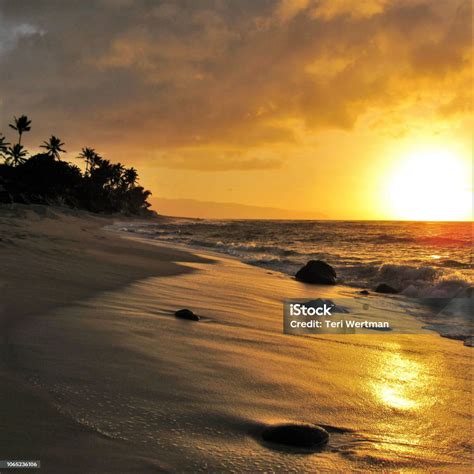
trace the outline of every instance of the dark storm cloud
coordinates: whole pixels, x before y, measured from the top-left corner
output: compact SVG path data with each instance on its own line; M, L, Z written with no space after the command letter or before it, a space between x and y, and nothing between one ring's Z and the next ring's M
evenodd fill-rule
M91 143L113 150L132 146L137 155L144 155L150 147L170 150L182 147L229 146L249 147L295 141L294 121L311 131L331 127L349 129L369 107L391 107L406 99L407 92L422 86L424 93L441 86L447 75L462 75L470 47L470 3L429 1L382 1L352 2L359 8L348 8L348 1L285 0L281 2L261 0L165 1L92 0L74 1L32 0L4 0L0 5L0 68L0 92L2 124L13 114L28 113L34 120L33 140L52 132L65 135L72 146ZM241 166L235 156L227 162L230 169L250 169L277 166L273 161L243 159ZM189 168L226 167L217 152L206 161L188 157ZM169 162L186 168L186 162L179 158ZM458 100L455 93L448 101L452 109Z

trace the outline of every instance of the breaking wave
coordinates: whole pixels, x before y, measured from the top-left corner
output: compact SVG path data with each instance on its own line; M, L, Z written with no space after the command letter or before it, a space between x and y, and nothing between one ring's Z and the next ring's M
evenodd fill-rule
M139 225L123 224L120 229L157 239L185 244L195 248L208 249L227 254L253 265L284 273L291 276L310 259L324 259L336 269L340 281L349 286L371 288L382 282L397 288L404 296L421 298L452 297L472 285L471 254L472 240L471 223L409 223L387 222L252 221L210 221L186 219L166 219L159 223Z

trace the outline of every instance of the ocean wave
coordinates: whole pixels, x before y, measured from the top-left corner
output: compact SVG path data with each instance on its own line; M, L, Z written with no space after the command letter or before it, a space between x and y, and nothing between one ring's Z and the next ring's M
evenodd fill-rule
M424 237L418 237L417 241L424 244L436 246L455 245L460 245L464 246L468 245L472 245L472 239L466 239L454 237L436 236L428 236Z
M379 283L385 283L399 290L402 297L416 299L421 312L428 315L423 319L430 327L445 336L467 341L472 333L472 316L461 308L454 313L451 302L461 298L473 286L469 260L472 235L470 224L421 224L356 222L282 222L260 221L219 221L185 220L176 218L152 225L120 222L117 227L144 237L183 244L191 247L211 250L233 256L244 262L292 277L308 260L315 259L324 260L335 268L340 283L350 287L374 289Z
M416 266L389 264L380 265L360 265L348 267L336 266L340 282L348 286L360 288L374 288L380 283L385 283L398 289L402 295L413 298L450 298L455 297L461 292L472 286L472 281L455 272L448 272L442 269L429 266ZM293 276L297 270L301 267L302 263L292 259L275 257L264 257L252 259L243 259L246 263L278 271Z
M384 264L375 268L369 266L363 276L368 279L367 284L374 286L382 282L390 285L399 290L404 296L420 298L450 298L455 297L461 292L471 286L472 281L466 278L462 275L454 271L447 271L442 268L431 266L417 266L390 264Z
M289 275L293 275L301 265L295 262L294 260L276 257L266 257L268 258L251 259L251 258L242 260L247 264L256 266L277 271Z
M405 243L414 242L414 238L408 237L396 236L388 234L381 234L370 238L376 243Z
M399 289L403 295L411 297L451 297L472 283L464 248L470 236L469 227L453 232L451 227L433 228L432 232L439 232L439 235L422 235L427 229L396 224L352 223L317 223L313 222L291 223L256 221L181 221L175 220L153 225L122 225L123 230L144 235L149 233L154 238L181 243L197 248L210 249L230 255L250 264L278 271L293 276L298 269L310 259L322 259L334 266L342 283L350 286L373 288L382 282ZM435 254L441 254L436 259L430 258Z
M296 256L303 255L294 250L268 245L261 245L251 242L242 243L238 242L229 242L195 239L190 239L187 244L199 247L214 248L225 253L233 255L240 255L245 256L245 254L267 254L279 256Z
M471 267L471 264L469 263L460 262L460 261L452 259L446 259L442 260L438 261L440 262L436 262L437 265L448 268L452 268L467 269Z

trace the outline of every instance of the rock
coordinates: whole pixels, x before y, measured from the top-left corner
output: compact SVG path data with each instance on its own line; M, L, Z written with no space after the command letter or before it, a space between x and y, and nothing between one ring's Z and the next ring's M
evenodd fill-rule
M334 268L325 262L320 260L311 260L303 267L297 272L295 276L296 280L307 283L318 284L335 285L337 276Z
M375 292L379 293L390 294L395 294L399 293L399 290L396 289L389 285L384 283L380 283L375 289Z
M200 317L188 309L180 309L182 310L177 310L175 313L175 317L180 318L178 319L183 319L195 321L199 321Z
M300 424L281 424L266 427L261 435L264 441L292 448L301 448L307 450L317 450L326 444L329 439L329 434L323 427L311 424L304 423Z
M359 291L359 294L366 296L370 294L368 290L363 290Z

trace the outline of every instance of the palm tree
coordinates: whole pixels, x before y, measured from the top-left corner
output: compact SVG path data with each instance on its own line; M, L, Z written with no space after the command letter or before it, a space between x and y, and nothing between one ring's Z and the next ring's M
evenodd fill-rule
M109 182L112 187L116 187L120 185L122 181L122 176L125 170L125 169L121 163L111 164L110 171Z
M103 159L98 153L94 153L91 160L90 166L90 170L95 169L101 166L104 161L108 161Z
M93 148L85 147L86 148L82 148L81 152L78 157L78 158L83 159L85 160L86 166L85 172L86 174L93 168L99 164L100 158Z
M135 186L138 180L138 173L136 169L132 167L127 169L126 169L123 174L123 181L126 187L130 187L131 188Z
M6 155L7 155L6 162L7 164L11 164L13 166L17 166L26 162L27 152L21 144L16 144L7 148Z
M45 141L44 140L43 145L39 146L46 149L48 155L58 160L60 160L60 153L64 153L67 151L61 148L64 144L59 138L53 135L52 135L49 140L50 141Z
M4 135L2 134L0 134L0 157L4 157L2 158L6 159L6 153L10 144L11 143L6 142L6 139Z
M21 141L22 135L23 133L31 130L31 122L26 115L22 115L18 118L14 117L14 122L13 124L9 124L10 127L18 132L19 136L18 146L19 145L21 145Z

